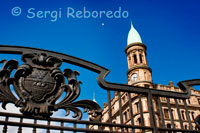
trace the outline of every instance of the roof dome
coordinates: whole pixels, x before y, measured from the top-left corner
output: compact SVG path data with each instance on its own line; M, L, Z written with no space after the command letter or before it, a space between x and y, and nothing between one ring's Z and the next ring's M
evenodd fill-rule
M131 21L131 28L128 34L127 45L130 45L128 44L139 42L137 43L142 43L142 42L141 38L139 34L133 26Z

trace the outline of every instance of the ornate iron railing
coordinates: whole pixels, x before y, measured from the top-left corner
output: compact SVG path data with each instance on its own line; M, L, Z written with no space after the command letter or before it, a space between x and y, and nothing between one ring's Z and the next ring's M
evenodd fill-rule
M4 110L7 103L12 103L19 107L22 114L6 113L0 112L0 116L4 118L4 120L0 120L0 125L3 125L3 133L8 131L8 126L13 126L18 127L18 133L22 132L23 127L30 127L34 133L39 129L44 129L48 132L55 130L62 132L66 131L81 132L155 132L153 133L162 132L200 132L197 128L200 128L199 124L200 116L196 117L195 121L192 121L189 115L186 99L190 98L191 93L190 86L196 85L200 85L200 79L179 82L178 85L183 92L178 92L162 90L155 88L147 88L135 86L131 86L124 84L119 84L107 82L104 78L108 75L109 70L93 63L68 55L51 51L26 47L0 45L0 53L23 55L22 56L23 65L19 65L17 60L2 60L3 65L0 74L0 101ZM108 110L103 112L108 114L106 118L102 111L102 110L96 102L89 100L84 100L76 101L80 93L80 83L75 76L79 75L78 71L73 71L69 69L61 70L60 67L62 63L68 63L79 66L99 74L97 80L100 86L107 91L108 103L106 107ZM74 119L55 118L51 117L53 111L55 111L59 109L65 109L68 116L70 111L74 112ZM169 111L170 119L169 119L171 126L167 128L166 123L162 109L162 105L160 101L161 96L162 97L166 98L166 107ZM138 108L140 119L139 124L136 124L134 119L136 116L133 112L135 108L132 105L135 95L139 102L139 110ZM145 98L147 99L148 108L146 114L148 114L150 123L149 125L145 123L145 118L144 111L141 100ZM111 92L115 92L119 107L114 116L112 105ZM179 99L183 100L183 105L186 115L187 120L183 120L181 114L178 102ZM170 101L172 98L174 101L174 108L176 109L179 119L175 120L174 121ZM82 112L80 108L84 108L88 112L89 120L82 120ZM125 120L123 113L125 104L129 111L129 120ZM126 95L128 102L122 103L122 95ZM56 102L65 91L66 96L59 102ZM17 96L17 97L13 94L10 87L12 84ZM119 117L119 122L113 122L114 117ZM24 119L30 119L34 121L31 123L27 123ZM39 124L38 120L43 120L47 124ZM11 118L18 118L18 121L10 121ZM175 122L180 124L179 128L175 126ZM190 126L185 129L184 125L186 123ZM15 70L15 74L11 76L12 70ZM191 126L196 123L196 128ZM102 120L102 116L105 118L108 120ZM52 124L53 122L57 122L57 124Z

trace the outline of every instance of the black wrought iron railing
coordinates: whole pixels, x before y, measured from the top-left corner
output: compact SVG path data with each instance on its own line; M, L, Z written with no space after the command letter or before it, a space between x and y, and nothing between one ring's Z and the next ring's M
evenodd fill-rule
M196 111L196 114L191 114L190 106L188 105L187 101L191 96L191 86L200 84L200 79L184 81L177 83L182 92L161 90L157 88L149 88L112 83L106 81L105 78L108 74L110 70L90 62L68 55L51 51L26 47L0 45L0 53L13 54L22 55L23 64L20 66L16 60L2 60L3 65L0 74L0 101L2 104L3 109L7 103L11 103L20 108L22 114L19 114L0 112L0 125L2 125L2 132L4 133L8 132L8 127L12 126L17 128L17 132L21 133L24 127L31 128L34 133L38 131L38 129L43 129L47 132L55 130L61 133L66 132L120 132L151 132L155 133L162 132L199 132L199 119L200 117L197 113L200 112L200 108L199 104L192 106L192 110ZM84 100L76 101L80 93L80 83L75 77L80 73L69 69L61 70L60 67L62 63L68 63L79 66L94 72L98 73L97 81L101 88L107 91L108 104L105 104L103 110L96 102L89 100ZM74 117L78 119L57 118L51 117L53 111L59 110L57 109L65 109L68 115L71 111L75 113ZM82 112L81 108L88 112L89 120L82 120ZM17 97L13 94L10 87L12 84L17 95ZM65 91L65 96L60 102L56 102ZM12 70L15 70L15 74L11 76ZM31 123L26 121L26 119L32 119ZM41 120L45 122L42 124L37 122ZM12 118L16 118L18 121L12 121ZM113 98L110 93L115 93ZM182 99L182 103L178 102Z

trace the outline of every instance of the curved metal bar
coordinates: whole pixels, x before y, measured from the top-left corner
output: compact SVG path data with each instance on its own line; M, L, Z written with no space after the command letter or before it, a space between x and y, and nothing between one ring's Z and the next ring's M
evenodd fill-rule
M110 83L106 81L105 82L105 78L109 72L110 71L100 73L98 78L98 82L101 87L108 90L123 91L129 92L132 93L136 93L145 94L152 93L152 95L157 96L172 98L179 98L186 99L190 97L191 93L191 91L189 87L190 85L194 85L193 84L189 84L192 82L183 81L179 82L178 85L180 88L180 89L184 91L183 93L177 92L167 91L163 90L159 90L156 88L149 88L134 86L126 85L124 84Z
M190 88L187 86L190 85L186 81L180 82L178 84L180 88L185 92L183 93L175 92L160 90L155 89L157 88L149 88L134 86L127 85L123 84L111 83L106 81L105 78L108 74L110 71L107 69L103 67L88 61L75 57L69 55L56 52L52 51L34 48L28 47L16 46L0 45L0 53L15 54L35 53L45 53L52 56L60 58L64 62L79 66L85 68L94 72L99 73L99 75L97 79L99 84L103 89L110 90L121 91L125 91L133 93L137 93L144 94L152 93L152 95L159 96L174 98L180 98L185 99L190 97L191 91L190 93Z
M27 47L18 46L4 45L0 45L0 53L16 54L20 54L21 55L27 53L45 53L52 56L57 57L63 60L63 62L64 62L79 66L87 69L93 71L97 73L99 73L104 70L105 70L109 71L107 69L91 62L78 58L65 54L60 53L52 51L42 49Z

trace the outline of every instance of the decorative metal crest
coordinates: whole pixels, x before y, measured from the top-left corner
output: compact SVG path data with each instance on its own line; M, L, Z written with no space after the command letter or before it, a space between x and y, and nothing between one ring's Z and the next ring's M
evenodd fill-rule
M79 71L73 71L69 69L65 69L63 73L59 67L61 66L62 60L58 58L50 56L44 53L33 53L29 54L22 54L22 61L25 63L20 66L18 65L18 61L14 60L6 61L8 60L2 60L0 63L3 63L2 70L0 70L0 102L2 102L2 107L5 109L7 103L14 103L18 107L20 107L20 111L24 114L29 115L36 115L48 117L52 115L53 111L57 111L59 109L66 109L66 115L69 115L70 111L74 112L73 118L82 119L82 112L80 108L84 108L84 112L88 111L90 120L96 121L100 120L101 116L101 109L99 105L95 102L90 100L85 100L75 101L78 97L80 93L80 81L77 81L77 75L79 75ZM55 103L61 96L65 92L66 92L64 97L59 103ZM12 84L18 98L15 96L11 90L11 86ZM14 70L16 70L15 75L10 75ZM68 83L66 85L66 78Z

